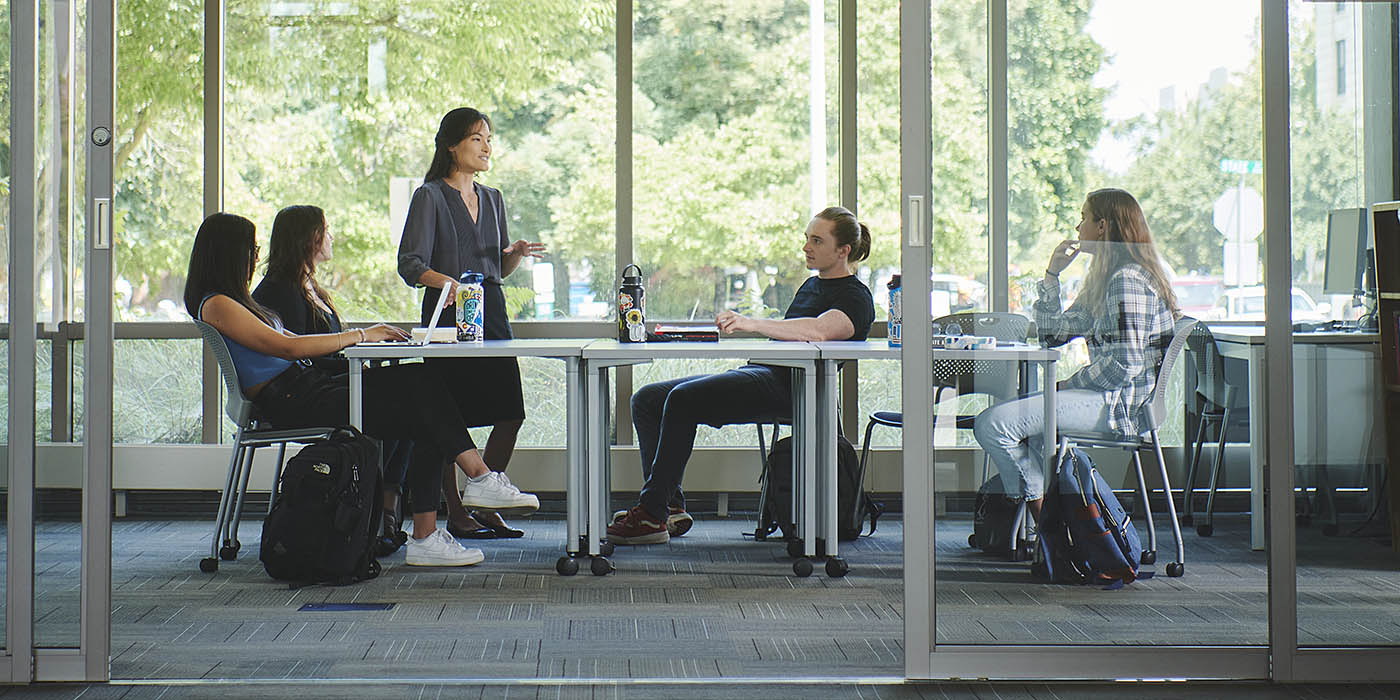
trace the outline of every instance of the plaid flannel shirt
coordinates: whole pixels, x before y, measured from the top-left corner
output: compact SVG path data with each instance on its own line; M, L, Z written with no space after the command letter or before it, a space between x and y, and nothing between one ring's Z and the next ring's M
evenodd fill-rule
M1134 438L1144 432L1142 408L1150 399L1163 356L1172 338L1175 322L1173 313L1152 288L1143 267L1130 262L1112 274L1107 284L1104 313L1097 315L1077 302L1062 311L1059 282L1040 281L1039 298L1033 307L1039 335L1046 347L1058 347L1081 335L1087 340L1090 362L1067 380L1064 388L1101 391L1109 409L1108 422L1110 428L1124 437Z

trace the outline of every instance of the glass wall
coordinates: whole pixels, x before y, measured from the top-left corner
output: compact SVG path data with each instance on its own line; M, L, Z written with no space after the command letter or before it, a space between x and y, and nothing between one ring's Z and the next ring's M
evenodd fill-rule
M1394 105L1392 87L1393 4L1297 3L1290 7L1292 219L1292 297L1296 487L1293 501L1297 526L1298 644L1304 647L1393 645L1400 639L1395 632L1399 558L1393 544L1385 464L1388 438L1384 394L1393 388L1381 379L1384 365L1394 366L1393 326L1389 350L1379 341L1377 318L1393 314L1377 298L1373 267L1368 268L1370 251L1380 252L1375 262L1386 268L1395 267L1395 211L1374 213L1381 223L1374 226L1370 204L1397 199L1393 174ZM1224 486L1241 486L1241 472L1228 473Z
M11 124L11 90L10 57L11 25L9 0L0 0L0 66L0 232L0 279L5 280L0 286L0 322L8 330L10 321L9 271L10 251L10 240ZM0 391L0 456L6 465L6 483L8 483L9 427L9 333L0 344ZM5 595L8 578L8 525L0 521L0 596ZM0 613L0 647L6 646L6 626L8 618L8 605ZM8 514L8 488L5 508Z
M1105 187L1125 188L1139 200L1157 250L1150 254L1162 270L1159 298L1170 290L1184 314L1202 318L1225 288L1258 284L1257 248L1247 249L1248 274L1238 277L1226 268L1225 237L1211 224L1218 200L1235 186L1259 193L1261 170L1235 173L1231 162L1261 160L1259 5L1194 3L1200 7L1105 0L1094 3L1012 0L1007 3L1007 131L1009 310L1034 319L1032 305L1040 295L1058 293L1061 308L1069 308L1087 288L1092 263L1109 253L1088 246L1044 288L1052 251L1065 240L1077 238L1087 193ZM1157 577L1133 583L1107 602L1097 586L1045 587L1021 563L969 546L971 494L987 477L1000 474L1010 495L1045 492L1039 444L1031 440L984 467L985 452L941 453L935 459L938 556L936 641L941 644L1104 644L1264 644L1267 640L1265 556L1252 545L1248 511L1217 519L1213 540L1184 532L1185 576L1177 580L1166 573L1178 554L1157 463L1150 447L1139 452L1150 493L1156 560L1143 566ZM934 160L969 163L934 181L935 232L940 212L960 209L958 202L944 203L948 180L984 183L986 131L952 118L961 108L939 102L939 82L950 80L943 66L969 62L967 80L985 80L987 68L976 61L987 52L978 46L957 47L946 61L934 39ZM993 394L1008 399L1040 389L1042 378L1013 375L1003 366L943 367L973 374L969 397L940 392L934 439L978 446L969 425ZM1092 389L1118 359L1107 344L1091 355L1084 338L1102 310L1061 328L1077 339L1061 346L1054 377L1063 389ZM1146 511L1129 451L1103 448L1088 451L1099 472L1127 509L1146 549L1151 549ZM1168 413L1158 432L1175 489L1184 477L1188 375L1185 362L1166 381ZM986 12L958 7L985 37ZM1017 405L1038 421L1043 412L1038 398ZM1113 431L1107 411L1093 420L1094 429ZM972 213L985 208L985 190L974 190ZM1009 465L1015 456L1035 477L1023 478ZM1060 397L1062 429L1075 426ZM1157 358L1171 339L1170 323L1165 323ZM968 131L940 139L949 122ZM1142 403L1150 387L1119 401ZM1209 12L1209 27L1190 19ZM1202 47L1181 57L1182 44ZM1041 334L1059 327L1048 321Z

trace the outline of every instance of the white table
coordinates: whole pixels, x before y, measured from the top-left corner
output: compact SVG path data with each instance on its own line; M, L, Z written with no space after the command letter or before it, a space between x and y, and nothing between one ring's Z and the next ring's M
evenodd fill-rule
M1383 458L1384 452L1379 370L1375 357L1379 352L1379 336L1375 333L1347 332L1293 333L1295 349L1295 416L1323 416L1317 401L1333 395L1343 397L1343 403L1357 408L1355 413L1347 412L1342 422L1376 440L1370 449ZM1249 383L1250 425L1250 541L1253 550L1264 550L1264 479L1268 394L1263 327L1211 325L1211 330L1222 357L1247 361ZM1300 430L1295 430L1295 463L1310 463L1309 455L1319 455L1322 460L1327 460L1328 426L1305 422ZM1342 359L1336 351L1343 351L1355 366L1334 373L1326 366ZM1333 440L1334 444L1356 445L1356 440ZM1348 387L1339 386L1337 382L1346 382Z
M889 348L887 341L830 341L813 343L820 353L817 376L818 412L817 426L819 447L817 458L818 503L822 516L818 523L817 538L824 538L827 556L837 556L837 471L836 442L838 419L837 367L839 362L849 360L876 359L901 360L901 348ZM1003 362L1017 365L1032 362L1042 365L1044 381L1043 399L1045 435L1054 435L1056 430L1054 366L1060 355L1058 350L1025 345L1003 346L972 350L934 349L933 360L992 362ZM1056 440L1043 440L1047 475L1053 467ZM931 502L933 493L910 493L906 490L904 497L906 504Z
M816 464L816 442L806 437L816 420L815 382L808 380L814 374L818 353L816 347L809 343L762 340L725 339L718 342L671 342L621 343L615 340L594 340L583 349L583 370L587 411L587 520L586 525L587 551L596 561L602 558L602 544L606 537L606 521L610 492L608 434L611 406L608 397L609 373L613 367L641 364L657 359L726 359L795 368L793 386L793 419L795 520L807 559L815 555L815 538L808 536L814 529L816 518L816 480L807 477L810 472L807 466ZM607 573L608 569L594 566L594 574Z
M343 352L349 360L350 422L358 428L362 427L363 367L365 361L416 358L508 357L542 357L564 360L566 368L566 461L567 465L566 508L567 532L566 555L579 552L585 505L582 501L585 474L583 417L581 360L583 348L594 341L587 339L515 339L511 340L489 340L478 343L434 343L424 346L413 344L364 344L348 347Z

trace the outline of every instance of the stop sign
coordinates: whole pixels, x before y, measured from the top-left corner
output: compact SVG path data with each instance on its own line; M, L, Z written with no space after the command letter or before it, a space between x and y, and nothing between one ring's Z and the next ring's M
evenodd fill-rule
M1259 193L1250 187L1241 185L1227 190L1214 202L1212 223L1228 240L1242 242L1252 240L1262 232L1263 220L1263 200Z

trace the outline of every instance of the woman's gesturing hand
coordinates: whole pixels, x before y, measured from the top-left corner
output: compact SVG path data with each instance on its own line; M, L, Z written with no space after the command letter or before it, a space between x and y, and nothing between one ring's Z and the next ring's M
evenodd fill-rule
M510 257L524 257L543 258L543 254L546 250L546 244L537 242L530 242L522 239L516 241L502 250L502 255Z
M1065 240L1058 244L1053 252L1046 270L1049 275L1057 275L1067 267L1081 251L1080 240Z

